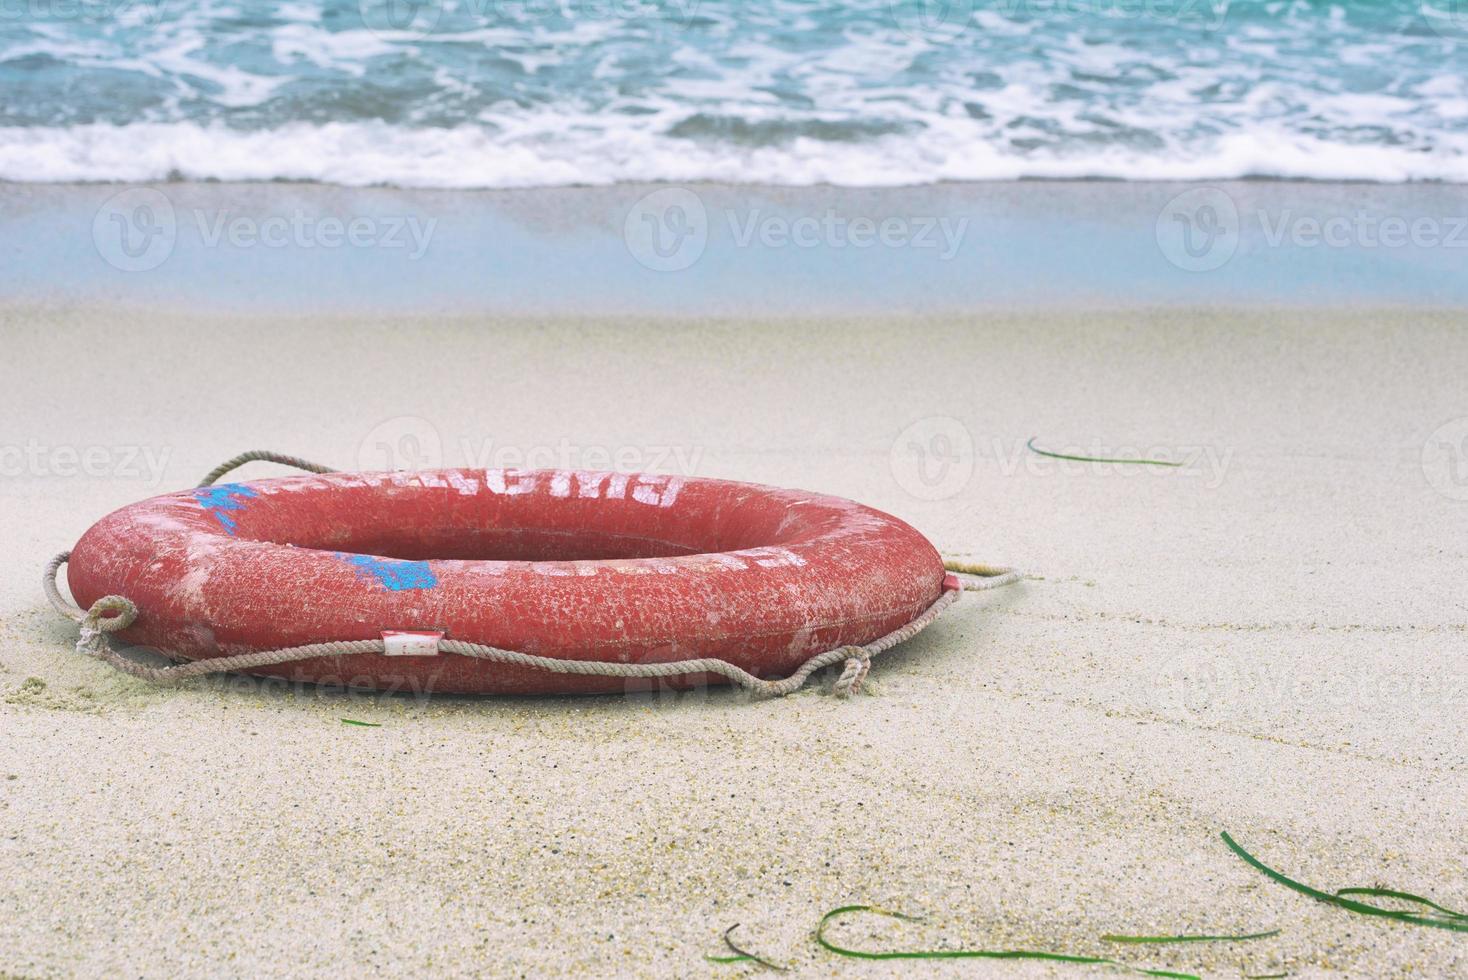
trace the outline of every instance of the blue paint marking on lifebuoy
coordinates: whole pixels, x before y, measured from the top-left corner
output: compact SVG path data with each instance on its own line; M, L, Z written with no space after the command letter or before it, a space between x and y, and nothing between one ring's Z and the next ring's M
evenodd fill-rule
M433 589L439 582L426 561L414 561L385 559L367 555L339 553L341 557L362 571L372 575L380 584L393 591Z
M257 492L244 484L225 484L196 489L194 495L204 509L214 517L232 537L237 532L237 521L231 513L245 510L248 500L259 497Z

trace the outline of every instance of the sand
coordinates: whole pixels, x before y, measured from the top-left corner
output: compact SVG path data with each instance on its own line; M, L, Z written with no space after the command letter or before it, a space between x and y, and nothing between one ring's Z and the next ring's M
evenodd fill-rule
M1383 883L1468 909L1468 667L1462 576L1468 516L1463 447L1468 315L1426 311L1190 310L782 320L263 317L16 306L2 310L0 506L0 976L615 974L746 975L752 968L706 964L730 924L749 947L810 974L897 975L910 963L854 963L818 949L809 934L827 908L866 902L928 917L920 925L851 919L832 935L863 948L983 946L1114 956L1139 965L1221 975L1446 976L1468 972L1468 936L1353 916L1274 885L1232 855L1217 836L1224 829L1268 863L1321 888ZM845 703L816 690L757 704L725 691L572 699L378 698L221 679L160 691L74 653L75 628L46 607L37 582L42 564L111 507L190 484L218 461L248 447L272 447L334 464L535 462L584 464L605 452L632 464L847 494L910 520L947 553L1022 566L1035 578L1005 591L970 596L928 632L875 665L875 694ZM1132 948L1101 942L1101 934L1268 931L1278 938L1248 943ZM1043 448L1183 459L1180 469L1063 464L1025 451L1030 436ZM923 965L924 972L1086 977L1089 967L1008 962Z

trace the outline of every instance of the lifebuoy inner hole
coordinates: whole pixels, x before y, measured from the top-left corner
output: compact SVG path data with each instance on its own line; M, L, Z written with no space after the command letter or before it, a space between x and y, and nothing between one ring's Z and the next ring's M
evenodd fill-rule
M672 506L660 506L632 499L602 500L558 497L544 492L509 495L482 493L468 495L440 486L383 487L348 485L304 488L307 492L261 495L247 499L244 507L230 512L236 538L322 550L409 560L549 561L657 558L785 545L837 524L841 514L826 508L805 509L753 487L685 487Z

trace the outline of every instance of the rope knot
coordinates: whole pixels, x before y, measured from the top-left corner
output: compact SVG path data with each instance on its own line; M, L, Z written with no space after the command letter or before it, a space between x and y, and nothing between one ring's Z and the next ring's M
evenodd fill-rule
M134 603L124 597L116 595L108 595L96 600L87 612L83 620L83 627L102 633L110 633L125 629L135 621L138 611Z
M852 645L841 649L847 655L842 672L832 687L832 693L837 697L846 698L858 693L871 665L871 654L865 647Z

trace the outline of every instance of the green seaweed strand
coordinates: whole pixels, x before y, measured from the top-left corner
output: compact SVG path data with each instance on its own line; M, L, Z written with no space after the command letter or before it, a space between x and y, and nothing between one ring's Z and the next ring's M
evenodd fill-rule
M785 973L788 968L772 962L735 944L731 935L739 928L740 923L735 923L725 931L722 938L727 947L733 951L733 956L717 960L715 962L753 962L770 969Z
M1029 450L1039 455L1058 459L1083 462L1148 465L1168 467L1179 467L1184 465L1180 462L1135 458L1128 459L1091 457L1058 453L1040 449L1034 445L1037 436L1029 438L1026 445Z
M1275 881L1312 898L1361 914L1386 918L1413 924L1461 932L1468 932L1468 919L1449 919L1431 915L1423 915L1382 908L1324 892L1290 878L1280 872L1268 867L1238 845L1225 830L1220 835L1225 844L1247 863ZM1385 890L1358 890L1347 889L1348 892L1369 894Z
M1468 920L1468 914L1457 912L1440 905L1426 898L1406 892L1391 889L1371 887L1353 887L1336 890L1335 896L1362 895L1390 898L1419 904L1435 910L1430 915L1442 915L1452 919Z
M1255 933L1232 935L1191 935L1155 936L1132 936L1109 934L1103 935L1101 939L1108 942L1138 944L1161 944L1207 942L1230 942L1256 940L1274 937L1280 934L1279 929Z
M915 917L866 905L848 905L831 910L822 917L815 934L816 941L823 948L838 955L867 960L924 959L1027 959L1080 964L1113 966L1150 976L1169 978L1173 980L1200 980L1196 975L1161 970L1141 969L1109 958L1024 950L928 950L869 952L838 946L826 939L824 933L831 921L840 916L861 912L869 913L907 921L921 921Z

